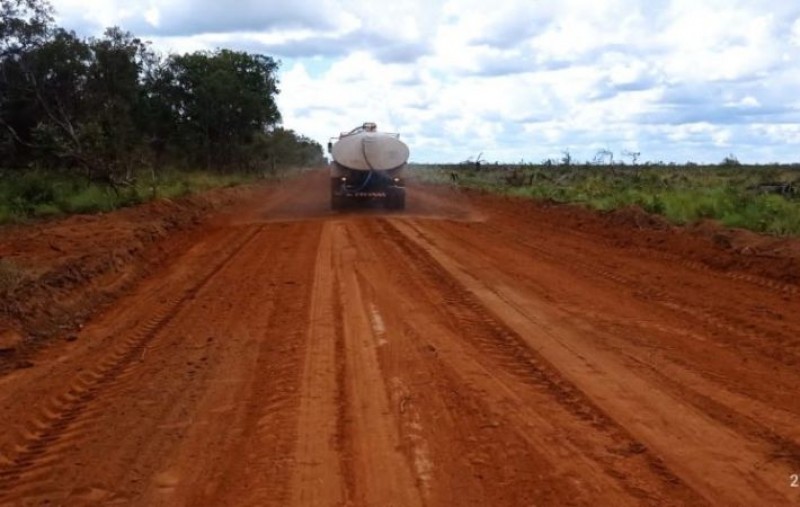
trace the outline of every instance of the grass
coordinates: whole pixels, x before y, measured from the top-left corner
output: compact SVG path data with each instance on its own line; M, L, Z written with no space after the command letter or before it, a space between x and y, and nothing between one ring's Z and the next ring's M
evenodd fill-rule
M436 183L452 182L451 175L456 173L459 185L501 194L578 204L600 210L611 210L636 205L649 212L662 215L675 224L687 224L703 219L715 219L726 225L782 236L800 235L800 170L795 166L752 166L744 167L698 166L545 166L539 165L485 166L478 170L465 164L437 166L417 166L410 168L421 180ZM779 194L764 192L766 183L794 183L795 194Z
M0 293L4 298L8 298L13 295L16 290L25 280L25 272L19 267L17 265L6 259L0 259Z
M154 181L149 173L140 174L133 185L122 188L117 192L108 186L71 175L45 171L26 171L22 173L0 170L0 224L24 222L31 219L51 217L72 214L84 214L105 212L149 201L155 198L175 198L216 188L231 187L263 180L265 176L249 173L236 173L222 174L205 171L163 171Z

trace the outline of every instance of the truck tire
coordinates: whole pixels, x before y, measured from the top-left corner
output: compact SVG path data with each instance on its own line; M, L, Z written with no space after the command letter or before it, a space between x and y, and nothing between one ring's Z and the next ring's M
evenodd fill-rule
M391 191L387 193L387 208L395 210L401 210L405 209L405 188L394 188L396 189L391 189Z

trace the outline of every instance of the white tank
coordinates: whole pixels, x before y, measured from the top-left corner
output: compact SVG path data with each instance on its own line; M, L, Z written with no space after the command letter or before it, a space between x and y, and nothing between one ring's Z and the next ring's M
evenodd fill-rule
M362 126L350 132L342 134L332 147L331 154L334 160L340 165L354 170L365 171L373 170L384 171L399 168L407 162L409 157L409 147L400 140L398 134L393 134L377 132L374 124L367 123Z

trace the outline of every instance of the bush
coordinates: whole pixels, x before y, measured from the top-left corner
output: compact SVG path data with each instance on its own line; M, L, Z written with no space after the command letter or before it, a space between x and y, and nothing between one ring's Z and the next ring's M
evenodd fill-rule
M174 198L215 188L236 186L256 181L260 178L256 174L228 173L224 174L202 171L189 172L167 171L160 175L153 181L151 173L142 173L134 185L115 190L108 186L86 180L80 177L39 171L19 173L10 171L0 175L0 223L17 222L32 218L51 217L66 214L86 214L111 211L123 207L139 204L157 198Z
M116 208L113 193L110 189L105 189L96 185L89 185L71 193L62 195L58 203L59 208L65 213L74 214L105 212Z
M450 171L458 172L460 185L516 196L578 203L600 210L610 210L633 205L639 206L649 212L662 215L675 223L684 224L703 219L716 219L726 225L779 235L800 234L800 200L799 196L754 193L754 187L763 183L800 181L800 170L795 166L744 166L731 158L728 163L715 166L644 167L640 166L576 166L571 168L529 165L500 168L484 165L484 170L477 172L464 169L464 165L411 167L410 172L422 180L437 183L447 182ZM530 186L513 186L506 184L505 178L512 171L524 181L533 181Z

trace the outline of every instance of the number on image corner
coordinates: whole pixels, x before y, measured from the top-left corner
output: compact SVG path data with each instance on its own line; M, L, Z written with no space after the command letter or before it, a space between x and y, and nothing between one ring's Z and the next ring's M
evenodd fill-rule
M800 474L794 474L790 475L790 486L793 488L800 488Z

